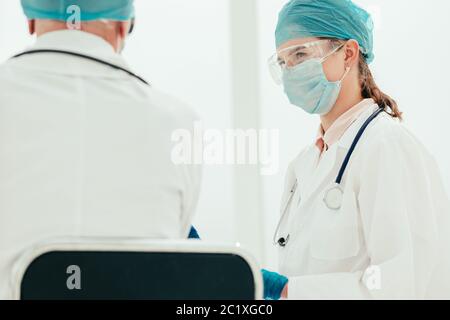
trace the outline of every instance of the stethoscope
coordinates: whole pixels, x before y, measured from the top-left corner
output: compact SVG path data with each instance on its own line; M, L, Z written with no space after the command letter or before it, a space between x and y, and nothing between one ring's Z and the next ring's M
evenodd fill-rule
M326 191L323 200L326 206L331 210L338 211L342 205L344 194L341 184L344 175L349 163L351 157L357 145L370 123L376 119L384 110L384 108L380 108L367 119L358 132L344 160L334 184L333 187ZM284 248L290 240L290 236L289 233L286 237L282 237L277 240L279 230L289 210L292 201L298 187L298 180L296 179L294 184L290 191L289 197L284 208L282 216L275 231L273 239L273 244Z
M84 59L92 61L100 64L105 65L116 70L122 71L133 77L146 85L151 86L146 80L127 69L122 67L100 59L90 56L74 52L62 50L48 49L40 49L38 50L32 50L23 52L12 57L11 59L13 59L28 55L48 53L52 53L73 56Z

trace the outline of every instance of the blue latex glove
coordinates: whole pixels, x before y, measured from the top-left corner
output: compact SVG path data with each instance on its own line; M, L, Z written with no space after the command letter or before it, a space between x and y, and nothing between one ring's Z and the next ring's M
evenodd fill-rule
M192 226L188 237L190 239L196 239L201 240L201 239L196 229Z
M284 289L288 282L288 278L285 277L277 273L268 271L266 270L262 270L263 279L264 283L264 299L269 300L279 300Z

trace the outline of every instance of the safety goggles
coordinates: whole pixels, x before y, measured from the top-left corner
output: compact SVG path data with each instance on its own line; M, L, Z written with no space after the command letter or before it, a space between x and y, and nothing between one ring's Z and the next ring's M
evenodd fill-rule
M311 59L320 59L324 60L342 48L345 44L333 42L327 39L325 40L320 40L290 47L284 49L279 51L269 58L268 64L271 75L277 85L281 85L284 70L293 68Z

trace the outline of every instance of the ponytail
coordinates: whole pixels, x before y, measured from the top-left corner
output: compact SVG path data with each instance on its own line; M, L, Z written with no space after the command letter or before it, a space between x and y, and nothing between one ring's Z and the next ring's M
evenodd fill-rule
M371 98L382 108L390 115L394 118L401 120L403 120L403 113L399 109L398 105L395 100L388 95L382 92L376 83L368 64L367 65L366 59L360 51L359 68L360 84L362 92L362 96L366 99ZM326 39L331 41L334 46L338 46L344 43L345 40L324 37L320 39Z
M395 100L388 95L382 92L375 82L374 78L370 69L362 53L360 55L359 70L360 78L360 82L362 93L363 98L372 98L380 107L384 109L394 118L401 120L403 119L403 114L399 109L398 105Z

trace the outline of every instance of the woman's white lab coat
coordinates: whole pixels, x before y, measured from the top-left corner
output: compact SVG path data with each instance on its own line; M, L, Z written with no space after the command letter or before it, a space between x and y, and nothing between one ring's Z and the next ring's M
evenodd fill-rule
M280 273L289 277L289 299L403 299L450 298L450 265L448 256L450 252L450 206L435 161L420 143L400 124L384 113L369 126L354 152L343 180L344 197L341 209L337 211L329 209L323 201L325 194L333 185L345 156L362 124L379 106L373 105L349 128L341 139L319 158L320 150L314 145L304 150L289 167L282 204L282 214L286 207L293 186L298 180L298 186L280 228L279 237L290 237L286 247L280 247Z

